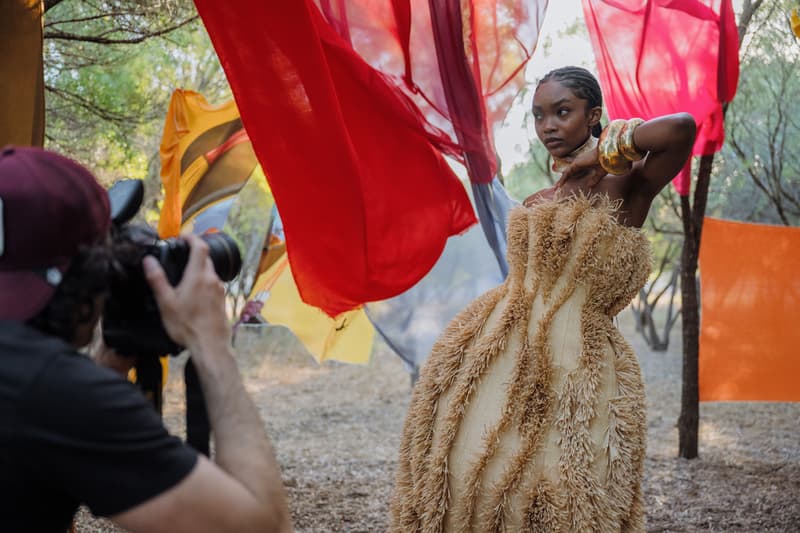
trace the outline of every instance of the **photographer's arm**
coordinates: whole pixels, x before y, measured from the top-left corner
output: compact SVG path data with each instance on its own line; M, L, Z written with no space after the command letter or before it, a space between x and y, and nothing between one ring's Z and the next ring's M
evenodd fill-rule
M224 310L224 291L209 259L207 245L193 235L189 240L191 247L190 259L180 283L175 289L170 286L157 262L148 258L145 264L146 275L156 297L166 329L172 338L190 350L205 396L215 442L215 464L202 457L187 478L164 493L111 519L131 531L290 531L291 524L280 472L273 450L256 407L244 388L230 345L231 332Z

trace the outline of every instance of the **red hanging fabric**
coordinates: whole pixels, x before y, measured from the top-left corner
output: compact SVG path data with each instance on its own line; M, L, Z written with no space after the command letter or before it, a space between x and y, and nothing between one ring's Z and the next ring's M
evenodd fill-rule
M522 70L534 51L548 0L417 0L316 0L327 21L364 60L385 76L388 82L412 100L426 122L429 135L440 150L465 164L472 182L489 183L495 177L497 166L492 131L505 117L514 98L525 82Z
M284 2L241 1L233 8L228 3L211 0L196 0L196 5L224 67L244 123L258 157L267 175L283 221L291 265L302 299L333 316L368 301L381 300L399 294L416 283L436 263L448 236L462 232L476 220L464 188L431 141L438 135L424 121L411 101L388 84L385 77L366 64L326 21L311 0ZM342 1L330 0L331 7L342 6Z
M685 111L693 115L698 125L697 137L692 155L705 155L717 152L724 142L722 104L731 101L735 95L739 70L737 29L730 0L583 0L584 13L594 50L608 114L611 119L638 116L646 119L664 114ZM690 189L690 174L688 165L674 182L679 194L686 195Z

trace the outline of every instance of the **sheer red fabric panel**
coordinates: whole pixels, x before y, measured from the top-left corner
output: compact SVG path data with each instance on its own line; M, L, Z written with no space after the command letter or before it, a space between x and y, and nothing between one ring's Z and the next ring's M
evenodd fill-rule
M472 181L485 184L492 180L497 170L492 130L504 119L515 96L524 83L523 69L534 50L547 4L547 0L416 0L316 0L322 12L331 25L365 61L385 75L390 84L413 100L427 124L428 133L440 149L465 164Z
M693 115L698 125L698 133L692 155L712 154L721 148L724 141L722 103L733 100L738 80L738 35L730 0L583 0L584 13L595 53L606 105L610 119L639 116L645 119L664 114L685 111ZM674 182L679 194L688 194L691 185L688 166Z
M421 279L438 259L448 236L461 232L476 221L464 188L444 160L434 141L441 134L427 124L415 106L382 75L365 63L331 25L327 24L312 0L284 2L240 1L234 6L213 0L196 0L196 5L224 67L245 126L270 183L283 220L291 265L302 299L333 316L368 301L381 300L399 294ZM346 25L354 42L360 39L358 26L350 18ZM343 1L329 0L331 9L343 7Z

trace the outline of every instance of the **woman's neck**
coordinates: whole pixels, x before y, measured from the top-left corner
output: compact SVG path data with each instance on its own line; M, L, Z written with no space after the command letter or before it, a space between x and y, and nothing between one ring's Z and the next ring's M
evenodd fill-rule
M553 156L553 160L552 169L554 172L561 173L572 163L577 156L583 153L594 149L597 145L598 140L591 133L586 140L586 141L564 157L559 157Z

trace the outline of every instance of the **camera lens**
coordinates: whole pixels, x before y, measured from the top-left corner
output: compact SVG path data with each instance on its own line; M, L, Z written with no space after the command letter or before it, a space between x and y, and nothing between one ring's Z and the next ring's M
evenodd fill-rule
M242 261L238 245L230 236L225 233L215 233L205 234L200 237L209 245L209 254L217 274L221 280L226 282L231 280L237 276L242 266Z

